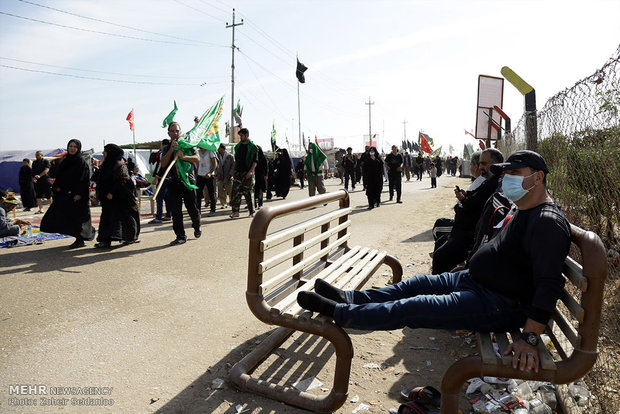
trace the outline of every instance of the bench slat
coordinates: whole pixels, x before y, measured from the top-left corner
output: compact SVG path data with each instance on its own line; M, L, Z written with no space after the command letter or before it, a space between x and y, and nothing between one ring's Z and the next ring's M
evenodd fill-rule
M579 323L583 323L584 319L585 312L583 308L567 290L563 289L562 295L560 299L575 318Z
M384 260L387 255L387 251L380 251L375 253L374 257L367 265L363 266L362 271L349 280L346 284L344 290L356 289L356 287L365 284L367 280L371 277L382 264Z
M495 332L495 338L497 343L499 347L499 351L502 356L500 358L496 356L501 364L505 366L510 366L512 363L512 355L502 355L507 350L510 345L510 342L506 332ZM517 331L518 332L510 332L510 335L514 342L515 335L517 335L516 338L518 338L521 332Z
M313 289L315 280L318 279L323 279L327 280L330 275L335 273L339 274L350 267L350 261L361 254L359 245L357 248L352 249L318 274L310 279L303 285L299 287L277 303L272 305L271 306L271 312L282 313L288 308L296 303L297 293L301 291L309 291ZM284 313L291 315L297 313L300 308L293 312L288 311Z
M338 268L328 275L320 275L320 274L313 278L305 285L299 288L284 301L282 301L272 307L271 311L284 313L285 316L292 317L300 312L302 309L296 302L296 295L300 290L309 291L314 287L314 283L316 279L322 278L327 282L341 289L345 288L344 284L347 276L352 266L356 266L360 263L369 261L372 256L373 258L376 254L369 254L369 248L361 248L355 255L339 265ZM362 285L355 285L354 289L358 288ZM292 306L290 308L283 312L288 306Z
M295 246L260 263L258 267L258 273L262 274L268 270L289 259L309 249L339 232L347 228L352 223L349 220L320 234Z
M350 214L352 210L351 208L347 208L343 209L339 209L333 212L325 214L313 219L277 232L270 235L260 243L260 248L262 252L274 247L302 234L319 227L322 225L346 215Z
M264 292L268 291L272 287L282 282L287 278L310 266L320 258L327 255L336 248L346 243L350 237L350 232L339 238L324 248L305 258L300 262L293 266L285 270L267 281L262 283L258 290L259 294L264 296Z
M479 347L480 354L484 364L497 365L498 361L497 357L493 349L491 337L489 332L476 332L477 340Z
M554 308L551 313L552 318L558 327L570 342L575 348L579 348L581 340L577 332L566 319L558 310L557 308Z
M337 271L332 273L328 276L324 278L325 281L339 288L343 288L345 280L342 276L345 272L349 272L351 268L355 266L361 260L368 255L370 249L366 247L355 246L360 248L359 249L358 253L353 257L349 259L345 265L341 266Z
M588 285L587 278L583 274L582 270L582 266L573 259L571 257L567 257L564 264L563 272L566 277L579 289L583 292L587 292Z

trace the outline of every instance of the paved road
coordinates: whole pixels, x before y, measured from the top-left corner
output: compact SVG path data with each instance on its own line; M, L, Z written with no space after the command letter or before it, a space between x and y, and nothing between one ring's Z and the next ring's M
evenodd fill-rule
M228 220L229 211L219 210L214 217L203 216L203 237L193 240L190 224L186 221L189 239L184 246L168 247L174 237L171 224L143 225L140 244L101 251L88 247L76 250L66 249L73 239L65 239L0 251L0 412L182 412L233 412L236 404L245 403L255 412L293 412L297 410L269 400L235 391L225 384L220 387L213 386L212 380L225 377L228 368L269 329L251 315L245 303L248 218L244 209L240 219ZM441 177L438 190L429 190L429 181L404 183L404 204L386 203L380 208L367 212L364 194L358 190L352 194L353 218L351 243L380 247L399 255L403 264L414 263L416 272L429 269L428 253L432 245L429 228L436 217L449 216L453 202L452 189L455 184L466 187L466 179ZM104 395L50 395L51 387L97 387ZM48 395L17 395L16 384L43 385ZM84 398L113 400L113 405L99 407L75 405L92 402ZM293 188L288 197L293 200L307 196L307 191ZM336 179L327 182L328 192L341 188ZM27 403L36 401L37 406L14 405ZM41 407L41 402L57 404Z

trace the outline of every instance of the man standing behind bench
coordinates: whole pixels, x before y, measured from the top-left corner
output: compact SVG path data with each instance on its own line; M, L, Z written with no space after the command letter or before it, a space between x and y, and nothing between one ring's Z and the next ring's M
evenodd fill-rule
M235 147L232 193L230 203L232 210L232 214L228 217L233 218L238 218L240 213L241 196L245 197L250 218L254 213L254 209L252 201L253 181L254 171L257 165L257 157L258 151L257 147L249 138L249 131L246 127L239 130L240 141Z
M172 215L173 223L173 227L176 237L170 244L172 246L182 244L186 242L186 234L184 228L182 206L184 202L187 211L191 219L194 230L194 237L198 239L201 235L200 224L200 216L196 201L196 192L192 189L188 188L177 165L175 165L170 169L166 179L167 187L168 191L167 195ZM182 161L194 164L198 164L199 158L194 148L191 155L184 155L182 150L176 150L179 144L178 140L181 136L181 126L176 122L171 122L168 126L168 134L171 140L170 144L162 151L161 165L164 169L168 167L171 162L178 162ZM195 185L195 178L192 167L186 177L189 184Z
M506 355L513 353L513 366L522 370L538 370L540 364L536 344L563 289L565 280L561 273L570 245L570 227L560 208L549 195L546 188L547 165L539 154L525 150L513 153L506 162L491 167L494 173L503 175L502 187L504 194L516 204L518 209L500 233L478 249L471 259L470 268L459 272L434 275L418 275L397 284L376 290L354 291L342 291L321 280L315 281L315 292L299 292L298 303L304 308L332 317L338 326L368 330L392 330L407 326L413 328L461 329L484 331L511 331L523 327L522 337L514 341L506 351Z

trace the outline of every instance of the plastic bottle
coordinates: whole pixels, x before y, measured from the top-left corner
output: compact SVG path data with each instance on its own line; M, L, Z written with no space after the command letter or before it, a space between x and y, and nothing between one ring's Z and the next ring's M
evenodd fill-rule
M512 413L515 414L529 414L529 412L527 408L523 407L519 407Z
M31 225L28 225L27 230L27 237L31 237L33 236L32 227Z
M589 392L587 388L583 385L576 383L569 385L569 392L578 406L583 407L587 405L588 400L589 396Z
M557 408L557 400L556 395L554 390L545 389L541 388L540 390L539 388L539 394L543 402L553 409Z
M552 414L552 410L547 404L543 403L533 408L530 412L533 414Z
M518 385L518 386L515 393L520 397L523 399L528 400L531 398L533 393L531 388L527 381Z

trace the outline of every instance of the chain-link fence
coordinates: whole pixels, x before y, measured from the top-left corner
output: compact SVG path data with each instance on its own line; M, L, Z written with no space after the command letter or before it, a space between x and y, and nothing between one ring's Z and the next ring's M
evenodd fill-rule
M566 216L571 223L595 232L601 237L608 252L608 278L606 282L600 332L599 355L596 365L585 380L593 394L591 412L615 414L620 413L620 46L606 64L593 74L550 98L537 114L538 130L538 150L547 162L550 172L547 183L552 196L562 205ZM498 146L506 156L515 150L526 148L525 116L506 140L500 141Z

